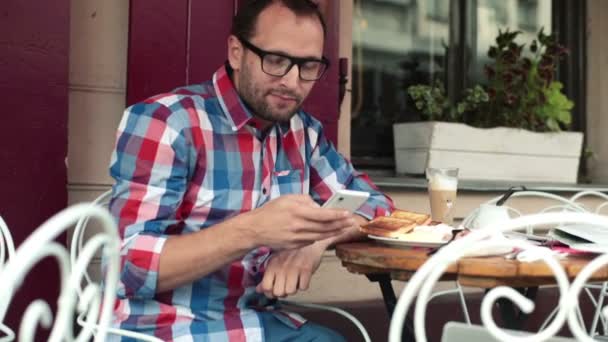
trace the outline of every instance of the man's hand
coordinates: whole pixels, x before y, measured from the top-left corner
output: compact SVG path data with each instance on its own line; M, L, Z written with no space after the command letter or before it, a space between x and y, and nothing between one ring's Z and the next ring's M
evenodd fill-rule
M328 247L334 245L338 243L361 240L366 236L360 232L360 226L365 224L369 221L360 215L354 214L353 216L355 224L353 226L346 229L340 235L330 238L325 241Z
M323 240L339 236L347 229L356 224L352 214L347 211L339 209L323 209L307 195L289 195L280 197L269 202L260 208L238 216L232 220L238 220L238 224L247 238L253 239L258 246L267 246L277 250L299 248Z
M288 296L293 295L299 291L308 289L311 277L318 268L320 264L323 253L328 245L322 242L318 242L301 248L277 252L271 256L268 262L267 267L262 280L256 288L256 292L263 293L269 298L282 298Z
M291 195L278 198L257 209L234 217L195 233L170 237L165 244L160 261L160 275L157 287L158 292L169 290L203 277L260 246L268 246L277 251L303 247L315 243L316 247L304 248L298 254L296 259L300 259L302 254L310 255L314 249L318 255L313 263L298 262L301 268L311 269L305 280L306 272L302 272L302 282L307 288L310 275L318 266L321 254L330 241L345 234L356 222L351 214L343 210L321 208L307 195ZM285 260L292 251L280 257ZM326 246L319 250L319 244ZM196 268L191 265L201 265ZM206 247L201 250L202 244Z

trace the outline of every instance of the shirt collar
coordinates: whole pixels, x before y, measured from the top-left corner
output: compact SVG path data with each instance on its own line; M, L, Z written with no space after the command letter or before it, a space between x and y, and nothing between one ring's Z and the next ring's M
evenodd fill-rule
M258 128L259 119L253 116L250 111L241 99L235 87L228 70L229 66L226 64L221 66L213 75L213 84L221 107L225 114L232 122L232 130L237 131L247 124L250 123L254 127ZM281 135L285 135L290 130L290 124L288 122L276 124L273 126L278 126Z
M240 129L253 117L252 115L240 98L238 93L236 90L228 72L226 65L222 65L213 75L213 84L221 107L226 115L232 122L232 128L234 132Z

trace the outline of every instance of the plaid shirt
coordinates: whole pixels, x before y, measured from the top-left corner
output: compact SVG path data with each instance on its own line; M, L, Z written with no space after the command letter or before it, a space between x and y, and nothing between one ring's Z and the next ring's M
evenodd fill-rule
M240 259L193 283L167 292L157 293L159 258L168 236L199 231L233 216L252 210L281 195L295 193L309 194L319 204L328 199L336 189L344 188L371 192L370 200L356 213L368 218L387 214L392 208L392 202L374 187L364 174L356 172L350 163L342 157L324 135L321 124L309 115L300 111L287 123L275 125L264 133L256 127L256 121L240 99L225 67L221 67L209 82L177 89L170 93L162 94L132 106L126 110L119 127L116 148L112 156L110 172L115 181L110 209L118 221L122 242L121 274L115 313L115 327L152 334L166 341L262 341L264 334L257 311L266 298L255 292L255 287L262 279L266 261L273 251L263 247L252 251ZM275 316L289 325L297 326L305 321L296 315L284 315L277 311Z

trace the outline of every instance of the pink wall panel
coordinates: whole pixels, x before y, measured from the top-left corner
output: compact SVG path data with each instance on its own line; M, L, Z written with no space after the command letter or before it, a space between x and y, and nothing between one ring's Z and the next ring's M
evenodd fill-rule
M127 101L129 105L145 99L150 96L169 91L179 86L186 84L187 66L186 56L188 24L188 0L131 0L130 8L127 95ZM206 3L210 1L195 1Z
M67 154L69 20L69 0L56 0L48 3L35 0L2 0L0 7L0 101L2 108L0 115L0 214L6 221L17 246L45 220L65 207L67 203L67 175L65 161ZM13 328L18 328L24 308L36 298L45 299L52 307L56 301L59 285L58 270L54 262L44 261L31 272L11 304L6 323ZM46 340L45 336L38 336L37 340Z
M189 71L189 83L198 83L211 79L212 75L220 65L224 63L227 57L227 38L231 29L231 23L234 11L234 1L225 0L221 1L191 1L190 22Z
M339 116L339 17L340 1L332 0L324 0L319 2L325 16L327 24L327 34L324 53L331 63L330 67L322 79L318 81L309 97L304 104L304 109L315 116L324 124L325 132L331 141L337 144L337 124Z

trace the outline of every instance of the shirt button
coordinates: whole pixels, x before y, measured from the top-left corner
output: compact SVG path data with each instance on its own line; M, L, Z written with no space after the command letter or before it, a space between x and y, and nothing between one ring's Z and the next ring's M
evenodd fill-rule
M267 193L267 189L265 187L262 189L262 192L265 196Z

